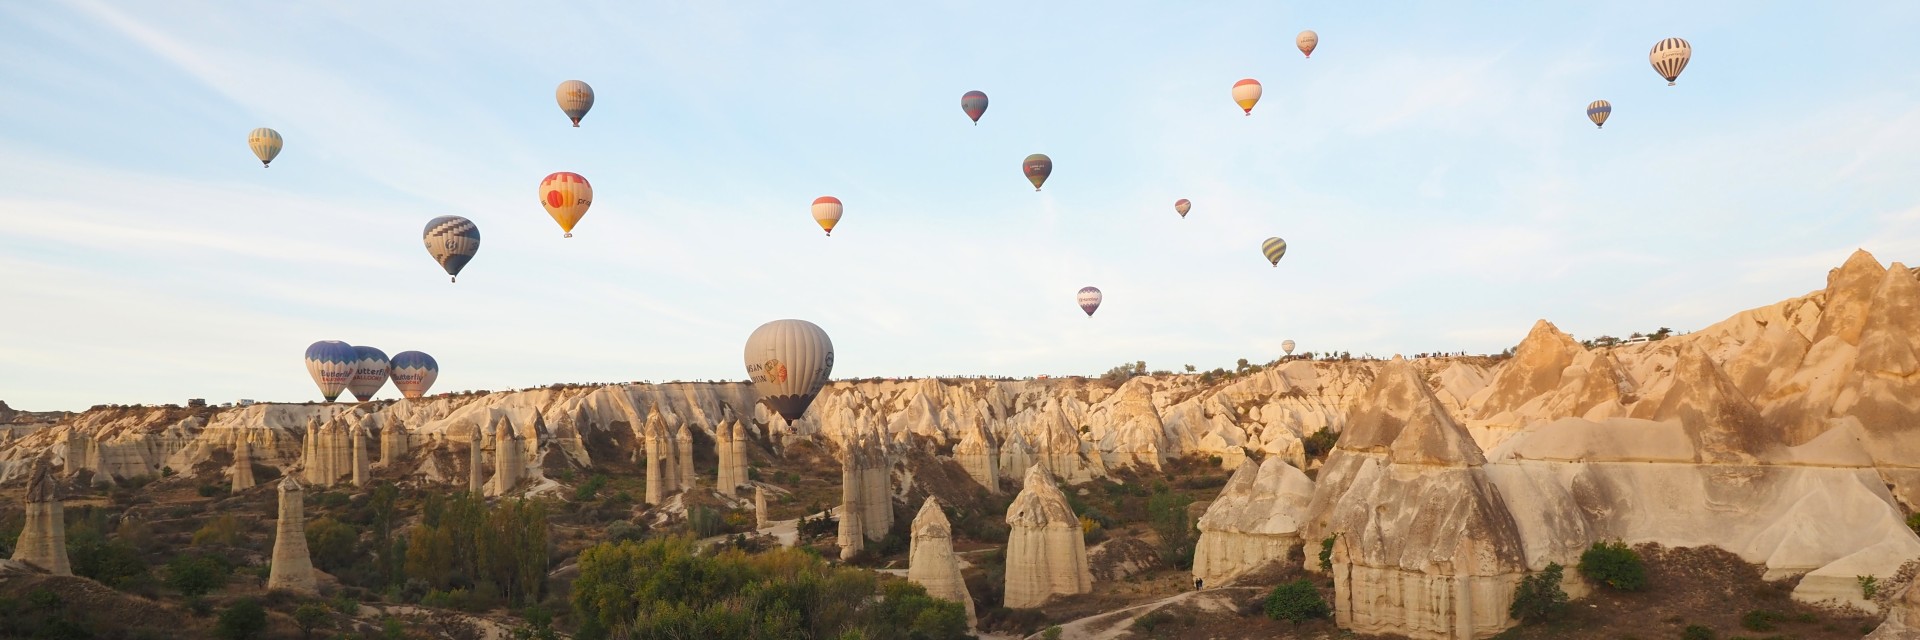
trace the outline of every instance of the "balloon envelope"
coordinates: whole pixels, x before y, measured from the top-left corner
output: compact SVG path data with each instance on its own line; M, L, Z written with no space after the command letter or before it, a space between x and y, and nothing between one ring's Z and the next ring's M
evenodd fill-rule
M440 216L429 221L423 231L423 240L426 248L435 261L440 264L450 277L456 277L477 252L481 239L476 224L461 216Z
M1262 96L1262 87L1257 80L1249 78L1240 80L1233 86L1232 95L1235 102L1249 115L1251 110Z
M761 325L748 337L744 350L744 360L748 374L765 404L789 423L801 417L828 380L834 363L834 351L830 339L820 327L808 321L784 318Z
M569 80L561 83L556 90L556 99L561 109L571 120L574 127L578 127L581 120L593 106L594 100L594 94L592 88L586 83L576 80Z
M1649 60L1655 70L1673 86L1677 78L1690 61L1691 49L1690 45L1686 40L1679 38L1667 38L1655 44L1649 53Z
M1082 310L1089 316L1093 315L1103 300L1103 294L1099 289L1091 286L1087 286L1079 290L1075 299Z
M962 98L961 103L963 110L976 125L988 107L989 101L987 95L983 92L976 90L965 93Z
M543 179L539 188L541 202L551 216L563 229L564 237L572 237L571 230L584 215L592 203L593 191L586 179L578 174L569 172L556 172Z
M417 351L406 351L394 355L389 364L390 376L396 387L406 398L415 399L423 397L437 379L439 368L437 363L430 355Z
M1304 30L1296 36L1296 45L1299 49L1306 57L1310 58L1311 54L1317 46L1318 41L1318 37L1316 32L1312 30Z
M357 355L354 372L348 383L348 389L358 401L365 402L371 399L386 383L389 377L389 358L385 353L376 348L364 346L353 347Z
M1282 239L1275 236L1264 241L1262 245L1262 252L1269 261L1276 267L1278 262L1283 257L1287 249L1287 243Z
M1176 201L1174 207L1177 213L1183 218L1187 215L1191 208L1191 204L1189 200L1184 198Z
M1598 127L1602 127L1609 116L1611 111L1611 107L1609 102L1605 100L1596 100L1589 104L1586 112L1590 120Z
M305 351L305 363L310 375L328 402L333 402L347 386L354 375L356 365L359 360L359 354L352 346L342 341L326 340L313 343Z
M1023 173L1035 187L1037 192L1050 175L1053 167L1051 159L1044 154L1031 154L1023 162Z
M843 204L838 198L831 196L822 196L813 201L811 208L812 215L816 221L826 232L830 236L833 229L842 215L844 210Z
M1287 355L1291 355L1294 352L1296 345L1294 341L1290 339L1285 339L1281 344L1283 350Z
M265 167L269 166L271 161L276 157L283 147L283 140L280 134L271 128L255 128L249 133L248 140L249 146Z

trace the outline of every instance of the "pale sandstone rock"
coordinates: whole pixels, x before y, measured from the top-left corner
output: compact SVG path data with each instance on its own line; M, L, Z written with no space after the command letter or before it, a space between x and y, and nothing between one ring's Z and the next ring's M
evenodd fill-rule
M492 481L489 494L496 496L507 496L523 480L527 464L525 454L523 450L524 442L506 416L502 415L495 424L495 471Z
M469 466L469 490L475 495L484 495L485 487L483 483L484 455L484 441L479 423L473 423L468 444Z
M731 424L731 453L729 460L733 468L731 477L735 487L750 483L748 446L750 442L748 432L742 423L736 421Z
M679 484L682 490L691 490L695 485L696 474L693 457L692 425L686 424L678 430L675 439L675 448L678 458L678 463L676 467L679 472Z
M363 424L353 426L350 436L351 479L353 486L362 488L366 487L371 478L371 467L368 432Z
M754 505L756 520L756 529L761 531L769 527L769 519L768 510L764 488L756 485L754 489Z
M973 479L987 489L990 494L997 495L1001 493L999 480L1000 476L999 462L1000 454L999 449L983 429L976 425L965 430L965 434L953 450L955 460L962 466Z
M862 496L864 485L856 454L853 450L843 451L841 476L842 500L838 514L837 544L840 548L840 556L842 560L852 559L863 549L866 536L862 520L865 510Z
M911 525L908 579L924 587L931 596L961 603L966 607L969 628L977 624L974 605L962 576L959 563L952 546L952 527L937 499L929 496Z
M1293 551L1302 547L1301 529L1314 489L1313 480L1281 458L1274 457L1259 465L1246 464L1240 467L1197 523L1201 535L1196 547L1193 575L1209 584L1223 584L1244 573L1274 562L1285 561Z
M65 542L64 517L59 486L52 477L49 462L43 458L37 462L29 478L25 498L25 521L10 560L25 563L56 576L72 576Z
M267 585L268 590L282 589L309 595L318 594L317 581L304 536L304 492L300 483L291 477L286 477L279 485L279 503L275 539Z
M732 460L734 448L732 444L733 440L733 425L729 422L723 422L715 430L715 452L718 460L717 465L716 490L727 496L733 496L740 480L734 476L735 466Z
M398 468L409 455L411 451L411 444L408 433L403 421L395 419L384 428L381 433L381 466L389 468Z
M1008 608L1032 608L1040 606L1054 595L1072 595L1091 591L1092 581L1080 522L1049 473L1038 464L1027 470L1024 486L1009 507L1006 519L1010 527L1006 557L1004 602Z
M242 439L235 448L231 470L231 492L236 493L253 487L256 483L252 467L252 448L249 442Z
M863 532L869 541L879 541L885 537L893 525L893 513L891 501L891 476L892 462L885 443L881 439L877 431L872 431L858 454L862 465L860 477L864 485L859 496L863 513L862 520Z

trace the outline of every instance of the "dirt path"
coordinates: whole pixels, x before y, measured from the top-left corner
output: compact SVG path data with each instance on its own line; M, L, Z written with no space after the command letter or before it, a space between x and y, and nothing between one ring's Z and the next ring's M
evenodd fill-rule
M1218 587L1204 590L1185 592L1154 601L1079 619L1060 625L1062 631L1061 640L1113 640L1127 634L1134 620L1167 606L1182 603L1189 603L1204 611L1232 613L1237 609L1236 601L1245 597L1246 593L1261 591L1260 587ZM1037 639L1041 635L1035 634L1029 639Z

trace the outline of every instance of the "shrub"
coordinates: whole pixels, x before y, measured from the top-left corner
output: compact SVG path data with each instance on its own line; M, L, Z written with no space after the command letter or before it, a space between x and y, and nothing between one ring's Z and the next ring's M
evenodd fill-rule
M1324 572L1331 572L1332 568L1332 554L1336 539L1336 536L1331 535L1321 540L1321 546L1318 557L1319 561L1319 565Z
M204 595L224 586L229 574L229 567L221 560L211 556L193 555L176 556L168 565L166 583L170 587L189 597Z
M1909 515L1906 520L1906 523L1909 528L1914 530L1916 533L1920 533L1920 512L1918 512Z
M1688 625L1681 635L1682 640L1715 640L1715 633L1709 628L1701 625Z
M239 544L242 527L241 523L233 514L224 514L206 522L192 537L192 545L197 546L208 544L219 544L229 546L234 546Z
M1296 624L1310 619L1323 618L1330 614L1329 606L1322 598L1316 586L1310 580L1303 579L1277 586L1264 601L1264 612L1269 618L1277 620L1287 620Z
M1876 576L1870 575L1861 575L1856 578L1862 592L1863 599L1870 601L1874 599L1878 593L1879 584Z
M259 601L252 599L243 599L231 606L220 615L217 626L219 636L228 640L246 640L258 636L267 627L267 615Z
M226 490L216 485L208 484L202 484L197 489L198 495L202 497L215 497Z
M1780 614L1769 610L1752 610L1743 615L1741 619L1741 624L1743 628L1753 631L1770 631L1775 629L1774 621L1781 619Z
M1048 628L1042 633L1043 640L1058 640L1062 637L1063 629L1059 626L1055 625Z
M1622 591L1639 591L1645 589L1647 580L1644 563L1637 553L1620 540L1612 542L1596 542L1582 554L1578 567L1579 572L1588 580Z
M574 499L578 502L585 502L594 500L599 490L605 486L608 481L608 477L602 474L595 473L588 480L577 488L575 492Z
M1337 443L1339 434L1330 430L1323 427L1303 440L1303 448L1307 457L1321 457L1327 455Z
M1546 621L1556 618L1565 612L1569 598L1561 587L1564 569L1561 565L1552 562L1544 571L1524 577L1516 590L1513 601L1509 609L1510 617L1530 623Z
M301 605L294 612L293 616L297 626L302 630L303 637L310 638L314 629L323 627L330 614L329 609L324 605L317 602L309 602Z

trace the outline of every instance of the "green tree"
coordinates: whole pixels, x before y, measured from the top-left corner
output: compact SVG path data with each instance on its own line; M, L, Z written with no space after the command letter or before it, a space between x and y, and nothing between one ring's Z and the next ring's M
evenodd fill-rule
M449 580L454 567L454 551L452 536L445 529L422 524L412 529L408 542L405 559L405 574L426 582L436 589L446 589L449 585Z
M1264 602L1264 612L1269 618L1277 620L1287 620L1296 624L1307 620L1327 617L1330 613L1330 608L1321 596L1319 590L1310 580L1302 579L1293 582L1281 584L1274 589Z
M1147 506L1149 522L1160 538L1163 559L1176 569L1191 569L1197 538L1197 529L1188 512L1193 500L1184 494L1172 493L1163 485L1158 485L1154 494L1149 498Z
M356 558L356 548L359 536L359 530L352 525L324 517L308 522L305 533L313 564L325 571L336 572L351 565Z
M1567 607L1569 598L1561 586L1564 570L1560 564L1552 563L1542 572L1531 574L1523 578L1516 591L1510 607L1510 617L1530 623L1552 620L1562 615Z
M1609 542L1595 542L1583 553L1577 566L1579 573L1588 580L1622 591L1641 591L1647 586L1647 579L1644 562L1636 552L1621 541Z
M316 602L308 602L300 605L295 611L293 616L297 626L302 630L303 638L311 638L313 630L324 627L330 614L330 610L326 605Z
M229 640L249 640L261 634L267 627L267 614L258 600L249 598L238 601L220 614L217 625L217 632L220 637Z
M189 597L205 595L225 585L229 574L229 568L225 562L214 557L194 554L186 554L175 557L168 565L166 584L170 587Z

